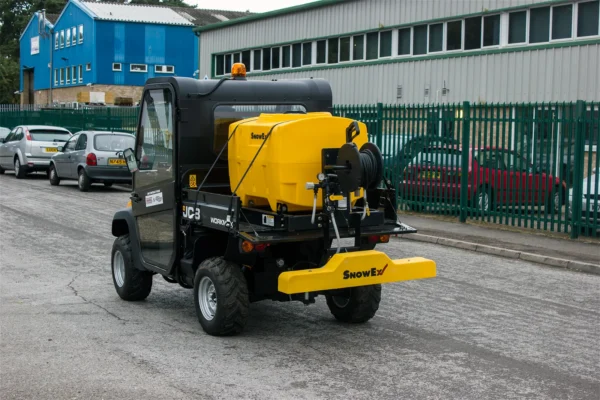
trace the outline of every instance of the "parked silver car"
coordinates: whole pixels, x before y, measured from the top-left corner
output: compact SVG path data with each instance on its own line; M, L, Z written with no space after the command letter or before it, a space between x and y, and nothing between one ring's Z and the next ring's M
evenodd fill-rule
M2 140L0 146L0 174L2 174L7 170L14 170L16 178L21 179L25 177L27 173L37 171L48 171L50 160L53 154L57 152L59 147L71 137L72 133L66 129L52 126L26 125L22 125L14 128L7 137Z
M128 148L135 148L135 138L132 134L120 132L94 131L82 131L77 133L64 144L50 161L49 178L51 185L58 185L61 180L73 179L78 181L80 191L88 191L93 183L102 183L108 187L115 183L131 183L132 176L127 167L122 152Z

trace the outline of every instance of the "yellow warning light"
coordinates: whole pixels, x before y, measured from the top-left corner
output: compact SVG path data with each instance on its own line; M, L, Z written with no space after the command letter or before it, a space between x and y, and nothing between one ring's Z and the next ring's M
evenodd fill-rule
M236 77L245 78L246 76L246 68L244 64L242 63L234 63L231 70L231 76L235 78Z

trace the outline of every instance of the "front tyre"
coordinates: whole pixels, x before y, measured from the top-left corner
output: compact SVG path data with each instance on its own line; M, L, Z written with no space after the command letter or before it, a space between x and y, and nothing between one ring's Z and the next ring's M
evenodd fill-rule
M60 180L57 174L54 164L51 164L49 168L49 179L50 183L52 186L56 186L60 184Z
M350 323L363 323L374 317L378 309L381 298L381 284L367 286L348 288L338 295L326 295L326 301L330 311L337 320Z
M217 336L233 335L242 332L249 316L249 297L247 283L239 265L219 257L204 260L199 266L194 279L194 299L197 316L204 331L210 335Z
M138 301L143 300L150 294L152 286L152 273L136 269L133 264L131 242L128 234L116 239L113 245L111 257L111 266L114 286L121 299L128 301Z

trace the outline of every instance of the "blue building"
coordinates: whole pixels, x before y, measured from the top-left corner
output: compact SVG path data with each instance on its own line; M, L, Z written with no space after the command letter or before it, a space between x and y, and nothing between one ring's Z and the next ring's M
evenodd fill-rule
M96 2L89 0L70 0L59 16L47 15L42 11L35 13L20 38L21 64L21 82L20 87L22 104L40 104L82 102L93 102L93 96L100 102L111 103L115 97L131 98L135 103L139 100L143 86L147 79L157 76L197 76L199 43L192 27L225 21L247 15L247 13L238 12ZM95 95L86 95L91 91Z

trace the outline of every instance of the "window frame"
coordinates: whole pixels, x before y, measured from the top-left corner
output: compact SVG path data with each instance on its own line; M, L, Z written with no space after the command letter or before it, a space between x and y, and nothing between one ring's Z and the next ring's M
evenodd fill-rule
M55 32L55 41L54 48L55 50L59 49L59 32Z
M481 49L488 49L499 48L503 46L503 37L504 31L503 33L502 13L494 13L487 15L482 15L481 43ZM498 45L485 45L485 22L486 18L492 17L497 16L499 17L499 23L498 30L499 28L498 37ZM508 42L508 28L506 33Z
M507 22L506 43L505 47L517 47L525 45L529 45L530 15L530 8L522 10L516 10L512 12L507 13ZM521 12L525 12L525 41L523 42L510 43L510 15L515 13L519 13Z
M357 35L352 35L351 45L352 57L351 56L352 61L366 61L366 35L364 34L359 34ZM358 37L362 37L362 58L358 59L353 58L355 53L354 50L355 37L356 38Z
M549 43L554 42L561 42L573 40L575 36L574 27L575 9L579 7L575 7L576 3L566 3L564 4L560 4L552 6L550 11L549 32ZM566 38L553 39L553 29L554 9L558 7L564 7L566 6L571 6L571 28L570 37Z
M64 48L64 44L65 36L64 30L61 30L60 33L60 41L59 45L61 49Z
M394 57L399 57L403 58L408 57L412 57L413 55L413 26L409 26L411 27L405 27L397 28L396 31L396 47ZM401 29L403 31L408 30L409 34L409 53L407 54L400 54L399 52L400 40L400 33Z
M70 83L70 75L71 69L68 65L66 68L65 66L65 85L69 85Z
M131 63L129 72L136 73L147 73L148 71L148 65L146 64L135 63ZM134 65L135 66L143 66L144 68L144 70L133 70Z
M83 24L80 24L78 27L78 43L81 44L83 43L84 39L84 28Z
M71 30L72 31L71 34L72 38L71 39L72 41L71 46L76 46L77 44L77 29L76 27L72 27Z
M397 29L388 29L380 31L379 30L378 41L378 55L377 59L389 59L395 57L397 53L397 49L398 48L394 49L394 32L397 32ZM382 35L383 33L387 33L389 32L390 34L390 55L388 56L382 56Z
M58 86L58 70L56 67L54 70L54 86Z
M122 63L117 63L113 62L112 65L112 71L117 72L122 72ZM116 67L117 66L119 67Z
M88 72L92 70L92 66L91 63L86 63L86 71L88 71Z
M78 68L78 82L81 83L83 82L83 65L79 65Z
M443 43L442 47L444 52L448 52L452 53L464 51L465 45L465 17L460 19L456 19L450 20L444 22L443 31ZM460 36L461 44L459 49L447 50L448 40L448 24L455 22L461 22L461 32ZM483 24L482 29L483 31Z
M573 31L572 40L585 40L596 37L600 36L600 5L599 3L598 18L598 30L595 35L591 35L579 36L578 32L579 24L579 9L581 4L593 3L597 0L585 1L586 0L575 3L577 5L574 9L573 14Z
M71 28L67 28L65 31L65 47L70 47L71 45Z
M64 85L64 67L63 67L62 68L61 67L59 71L60 79L60 85Z
M175 70L173 65L155 65L154 68L154 72L160 74L169 74L174 73ZM168 67L170 67L174 70L170 71L167 71ZM159 66L160 68L162 70L159 70Z
M340 36L338 39L338 63L348 63L353 61L352 58L353 54L353 40L352 42L353 37L350 35L343 35L345 36ZM341 58L342 48L342 39L348 39L348 59L344 61L343 62Z
M446 33L445 35L446 27L446 23L444 22L434 22L436 23L427 24L427 48L426 55L433 54L437 54L445 52L445 43ZM441 49L436 51L432 51L430 50L431 40L430 41L431 33L431 27L435 25L436 26L441 24L442 28Z
M552 24L552 6L548 5L544 5L538 6L529 7L527 11L527 40L526 45L543 45L551 42ZM543 9L545 8L549 8L548 35L548 41L538 42L532 43L530 42L531 38L530 32L531 28L531 11L538 9Z
M74 64L72 67L71 65L71 80L72 84L76 84L78 83L78 79L76 79L76 72L77 68Z

